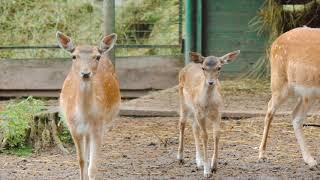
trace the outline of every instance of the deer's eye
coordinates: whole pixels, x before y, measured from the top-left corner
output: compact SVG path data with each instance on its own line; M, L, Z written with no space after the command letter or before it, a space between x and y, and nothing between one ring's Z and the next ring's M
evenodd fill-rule
M202 70L205 71L205 68L203 67L202 66Z
M221 67L218 67L217 70L220 71L221 69Z
M101 57L99 54L97 57L96 55L96 60L99 61Z
M73 61L74 60L77 58L74 54L72 57Z

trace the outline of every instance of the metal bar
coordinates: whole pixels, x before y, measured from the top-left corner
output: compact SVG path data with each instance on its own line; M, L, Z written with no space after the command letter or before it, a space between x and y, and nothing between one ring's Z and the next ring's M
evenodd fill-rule
M182 12L183 14L182 10L182 6L183 0L179 0L179 21L178 19L179 23L178 21L179 25L179 28L178 26L179 30L178 29L179 33L178 31L179 34L179 44L182 45L182 27L183 29L182 24Z
M192 49L192 34L193 36L192 29L192 18L193 8L192 4L193 0L185 0L185 32L185 46L184 51L185 49L184 56L184 61L186 65L190 60L189 55L189 53Z
M57 45L40 45L36 46L30 45L6 45L4 46L0 46L0 50L3 49L52 49L59 48L59 46Z
M43 45L39 46L25 45L10 45L6 46L0 46L0 50L13 49L56 49L61 48L57 45ZM118 44L120 45L115 45L116 48L178 48L181 46L179 45L140 45L132 44L134 45L128 44Z
M115 32L115 0L104 0L103 3L104 21L104 35L108 35ZM110 51L109 51L108 55L112 62L115 67L115 53L114 49Z
M138 45L120 44L115 46L117 47L115 48L178 48L181 46L179 45Z
M196 51L202 54L202 0L198 0L197 3L196 20Z
M316 127L320 127L320 125L318 124L303 124L303 127L312 127L310 126Z

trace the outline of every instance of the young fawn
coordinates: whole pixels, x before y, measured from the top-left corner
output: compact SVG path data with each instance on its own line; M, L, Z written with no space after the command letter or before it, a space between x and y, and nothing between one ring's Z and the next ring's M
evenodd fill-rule
M271 86L272 96L268 104L268 109L265 118L263 136L259 151L259 160L265 160L266 143L271 122L276 111L282 103L286 100L289 95L294 95L298 97L298 102L292 114L293 116L293 126L296 137L301 150L304 161L308 164L311 169L316 167L317 163L315 159L311 155L305 142L305 138L302 129L303 125L303 121L307 115L308 110L310 109L315 101L320 98L320 60L319 56L320 50L320 29L316 29L305 27L304 27L291 30L283 34L274 41L271 47L270 59L271 69Z
M197 53L191 52L190 55L192 62L185 66L179 73L179 85L180 107L180 127L179 146L177 158L183 164L183 149L184 131L187 118L191 115L195 116L192 123L192 127L195 141L196 151L196 163L198 168L204 167L204 176L209 177L213 171L215 171L217 167L218 147L220 132L220 109L222 106L222 98L220 92L220 84L218 79L222 66L234 60L239 55L240 51L231 52L221 57L210 56L204 57ZM207 128L211 125L213 130L214 148L214 153L212 158L211 167L208 158L207 147L208 137ZM203 151L203 156L200 150L200 129L202 133Z
M104 125L110 125L114 116L118 113L120 103L120 99L119 83L112 64L105 54L113 48L117 38L117 34L112 34L104 37L99 48L94 46L74 46L72 42L71 38L58 31L56 35L60 47L67 51L71 54L73 61L71 69L64 82L60 97L60 106L65 117L69 129L76 147L78 160L80 168L80 179L95 179L97 171L96 165L99 158L99 152L104 131ZM90 161L88 167L88 160Z

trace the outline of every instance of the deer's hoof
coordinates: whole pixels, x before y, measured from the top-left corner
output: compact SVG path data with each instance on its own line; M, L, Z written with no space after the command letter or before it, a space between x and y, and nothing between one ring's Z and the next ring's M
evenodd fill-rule
M178 159L178 161L179 165L183 165L185 163L183 159Z
M267 157L265 156L259 156L258 162L260 163L267 162Z
M217 166L216 165L212 167L211 168L211 172L214 173L217 171Z
M312 161L308 163L309 167L309 169L313 171L319 169L319 167L316 160L312 160Z
M209 178L213 175L212 174L209 170L209 172L204 172L204 178Z

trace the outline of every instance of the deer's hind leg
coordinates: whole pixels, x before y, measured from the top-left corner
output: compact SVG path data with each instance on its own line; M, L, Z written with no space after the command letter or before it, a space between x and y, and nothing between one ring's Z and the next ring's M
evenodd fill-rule
M310 109L312 105L314 102L314 100L310 98L301 98L298 103L294 111L293 112L293 121L292 121L295 134L297 140L299 145L300 145L300 149L304 160L309 166L312 169L317 166L317 162L311 155L307 146L305 142L305 137L303 131L303 122L307 115L307 113Z
M284 84L279 85L277 84L272 86L274 86L278 85L279 87L277 91L273 91L272 93L272 97L269 102L268 105L268 109L265 117L264 124L264 128L263 135L259 150L259 161L265 161L266 159L265 153L267 140L270 128L270 126L276 111L279 107L286 99L288 97L289 91L289 90L285 82ZM284 81L279 81L282 82Z
M183 89L181 88L179 89L180 103L180 112L179 129L179 145L178 149L177 158L180 164L184 163L183 162L183 158L184 142L184 132L187 119L190 113L188 108L185 103L185 100L183 94Z

